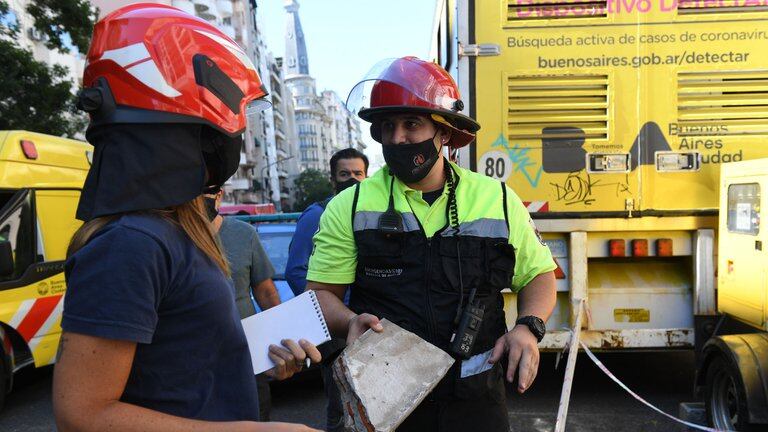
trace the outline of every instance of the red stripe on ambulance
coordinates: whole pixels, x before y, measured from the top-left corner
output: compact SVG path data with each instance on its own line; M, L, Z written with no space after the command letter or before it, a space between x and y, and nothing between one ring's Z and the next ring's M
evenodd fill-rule
M61 300L63 295L58 296L44 297L36 300L29 312L26 315L17 328L18 333L23 337L25 341L29 342L43 325Z

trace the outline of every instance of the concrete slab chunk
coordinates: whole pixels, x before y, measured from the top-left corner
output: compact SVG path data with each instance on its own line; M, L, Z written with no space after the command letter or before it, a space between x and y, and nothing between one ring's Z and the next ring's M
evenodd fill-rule
M334 363L334 378L340 390L345 414L346 427L355 432L393 432L434 388L445 375L455 360L451 356L412 333L401 328L390 321L382 320L384 331L379 334L370 330L345 349Z

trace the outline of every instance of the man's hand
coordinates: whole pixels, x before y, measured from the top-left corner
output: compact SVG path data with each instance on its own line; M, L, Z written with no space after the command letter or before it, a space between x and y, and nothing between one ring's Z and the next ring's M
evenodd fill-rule
M383 328L378 317L371 314L364 313L355 316L348 321L347 345L349 345L358 338L370 328L377 332L383 331Z
M509 383L513 382L516 370L518 373L518 392L522 394L531 386L536 377L539 364L539 360L540 356L538 348L538 341L535 335L524 325L517 325L510 331L498 339L495 344L493 351L489 359L489 363L494 364L500 360L505 353L508 353L508 367L506 373L506 378Z
M269 358L275 363L275 367L265 372L266 375L277 380L283 380L289 378L299 371L304 367L305 361L308 357L314 363L319 363L321 360L321 355L314 344L302 339L297 344L295 341L286 339L281 341L282 347L275 345L270 345L269 350Z

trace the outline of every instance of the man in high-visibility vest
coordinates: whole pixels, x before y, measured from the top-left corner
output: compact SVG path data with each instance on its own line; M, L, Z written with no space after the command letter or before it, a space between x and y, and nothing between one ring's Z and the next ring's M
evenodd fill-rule
M414 333L458 359L446 376L397 431L508 431L504 376L511 383L517 374L517 390L523 392L530 387L537 374L539 355L537 344L545 334L544 323L553 310L556 297L553 259L518 196L501 182L458 167L443 156L443 147L457 148L471 143L480 125L460 112L464 108L454 81L443 68L412 56L381 62L351 91L350 106L362 119L371 122L371 136L381 144L387 166L362 183L335 196L323 213L309 266L307 287L316 291L331 330L351 342L369 328L381 332L380 319L385 318ZM518 325L507 331L501 291L508 287L518 292ZM342 303L347 287L352 291L348 308ZM509 359L505 372L499 360Z

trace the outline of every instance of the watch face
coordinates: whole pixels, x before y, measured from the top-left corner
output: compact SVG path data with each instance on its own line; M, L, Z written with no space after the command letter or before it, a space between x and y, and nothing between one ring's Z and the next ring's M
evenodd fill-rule
M546 333L546 327L544 321L539 318L535 316L527 316L518 320L517 323L526 325L530 330L540 341Z

